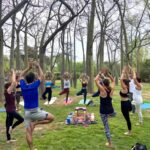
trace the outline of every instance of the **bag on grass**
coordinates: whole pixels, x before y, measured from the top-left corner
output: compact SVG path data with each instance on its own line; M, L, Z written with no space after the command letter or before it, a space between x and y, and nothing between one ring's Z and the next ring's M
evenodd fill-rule
M134 146L133 145L131 150L147 150L147 149L146 145L138 143L137 142Z

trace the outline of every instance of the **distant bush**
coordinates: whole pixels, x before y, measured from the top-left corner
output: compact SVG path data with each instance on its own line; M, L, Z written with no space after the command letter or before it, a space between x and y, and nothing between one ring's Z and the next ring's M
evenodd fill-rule
M142 65L140 73L141 78L143 82L150 82L150 59L147 59Z

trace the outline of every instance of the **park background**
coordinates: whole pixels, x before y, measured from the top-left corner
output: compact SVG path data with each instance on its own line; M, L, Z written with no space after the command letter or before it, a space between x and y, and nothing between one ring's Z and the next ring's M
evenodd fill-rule
M126 128L126 125L120 112L120 103L118 93L120 88L119 83L119 79L122 68L126 65L130 64L141 78L143 83L143 92L144 102L149 102L150 96L149 90L150 86L150 31L149 27L150 23L150 0L78 0L74 1L70 0L0 0L0 106L3 107L4 99L3 91L4 84L8 77L12 68L16 70L21 70L27 67L28 61L32 59L38 61L44 72L51 71L55 74L56 83L62 87L60 80L62 74L66 71L70 72L72 76L71 85L71 96L75 102L71 105L66 107L62 105L63 97L59 97L58 94L61 89L54 89L54 96L58 96L58 103L48 107L43 106L43 101L40 100L41 106L55 115L56 119L52 124L39 131L35 132L35 142L38 149L65 149L79 149L92 150L103 149L105 138L102 125L99 119L98 108L98 99L96 99L97 106L89 108L87 110L94 112L99 123L88 127L88 128L69 126L64 125L64 121L68 113L74 110L74 107L78 105L78 101L83 97L76 98L75 93L82 88L78 80L81 73L86 73L90 78L88 86L89 99L91 99L91 95L96 89L93 79L102 67L108 67L112 75L116 77L116 89L114 99L114 105L118 113L116 118L110 120L111 131L113 135L114 149L119 149L127 150L136 142L145 143L149 148L149 114L149 110L144 110L144 126L134 127L137 120L137 115L132 115L133 126L133 136L129 137L124 137L123 133ZM1 131L0 142L0 149L15 149L20 150L27 149L24 134L24 130L23 126L17 129L14 134L18 137L18 142L13 145L6 145L4 128L5 122L5 113L0 113L0 127ZM40 94L45 87L41 86Z

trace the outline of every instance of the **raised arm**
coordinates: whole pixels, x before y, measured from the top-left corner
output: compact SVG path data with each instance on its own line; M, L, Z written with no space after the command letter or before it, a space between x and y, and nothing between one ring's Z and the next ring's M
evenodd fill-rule
M14 70L12 70L11 84L7 90L7 91L10 95L16 85L16 74Z
M104 87L100 84L101 79L99 75L99 74L94 78L96 79L94 79L96 84L98 88L101 92L105 92L105 91Z
M123 69L120 79L120 81L122 89L126 90L126 86L124 82L123 81L124 77L124 73L125 73L124 69Z
M136 84L137 88L141 90L142 86L137 80L137 77L135 71L133 71L133 75L134 83Z
M38 62L34 62L33 64L35 65L38 71L38 77L40 81L43 81L44 79L44 75L42 70Z
M31 68L32 70L32 66L33 62L30 61L28 64L28 67L20 73L20 79L24 79L24 77Z

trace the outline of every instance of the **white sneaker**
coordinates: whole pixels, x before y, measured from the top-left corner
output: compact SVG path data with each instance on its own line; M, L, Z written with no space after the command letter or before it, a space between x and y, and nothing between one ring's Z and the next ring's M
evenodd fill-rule
M12 126L10 126L9 129L8 133L9 132L10 135L12 132Z

